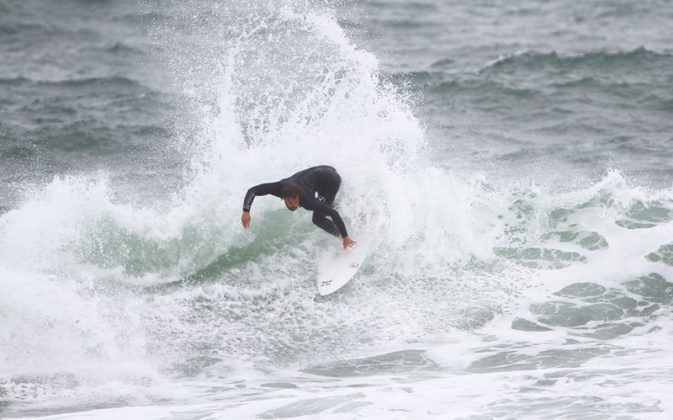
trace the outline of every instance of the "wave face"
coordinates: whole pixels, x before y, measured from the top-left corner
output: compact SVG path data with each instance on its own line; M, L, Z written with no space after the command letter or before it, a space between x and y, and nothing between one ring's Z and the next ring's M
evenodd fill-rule
M51 24L52 6L16 8L16 21L0 34L20 47L22 34L48 40L61 55L28 41L31 59L24 73L12 62L0 82L0 99L9 111L2 129L3 192L8 198L0 210L0 410L11 415L68 415L164 417L168 415L273 418L323 414L345 417L391 418L399 414L441 419L449 411L458 415L562 417L669 415L673 284L673 199L661 135L669 126L666 90L669 85L670 52L644 48L610 51L513 53L461 72L458 63L434 51L426 66L391 65L360 45L361 25L339 16L359 9L298 1L229 4L200 1L172 2L162 6L75 2ZM316 229L306 212L288 213L277 199L258 197L253 205L251 229L242 230L239 219L244 193L250 186L283 178L317 163L335 165L344 180L336 205L354 239L371 247L363 269L343 291L321 299L313 289L320 255L341 243ZM400 23L396 5L383 2L370 6L401 40L409 27L426 37L443 6L429 2ZM637 103L654 116L646 121L597 122L631 113ZM533 12L514 7L506 10L516 20ZM86 23L101 8L109 12L95 24ZM35 64L51 57L54 68L45 70ZM593 121L578 117L607 108ZM71 54L88 57L78 68ZM471 116L484 117L477 132ZM614 16L600 6L599 18Z

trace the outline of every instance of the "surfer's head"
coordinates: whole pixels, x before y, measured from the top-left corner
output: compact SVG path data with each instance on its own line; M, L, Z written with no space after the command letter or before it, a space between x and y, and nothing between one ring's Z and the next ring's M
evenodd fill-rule
M299 207L300 203L300 197L301 189L295 184L290 183L283 188L281 192L282 199L284 200L286 206L290 211L294 211Z

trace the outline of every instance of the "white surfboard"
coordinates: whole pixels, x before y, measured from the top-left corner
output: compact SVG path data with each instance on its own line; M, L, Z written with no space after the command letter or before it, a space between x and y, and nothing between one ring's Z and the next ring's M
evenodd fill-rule
M368 249L362 244L356 244L354 247L347 250L339 249L327 251L318 262L318 274L316 281L319 294L323 296L328 295L338 290L347 284L360 268L368 254Z

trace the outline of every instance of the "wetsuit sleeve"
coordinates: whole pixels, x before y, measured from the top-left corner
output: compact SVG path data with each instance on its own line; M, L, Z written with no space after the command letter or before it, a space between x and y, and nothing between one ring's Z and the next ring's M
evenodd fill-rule
M301 206L308 210L321 213L329 217L333 220L337 227L342 237L348 236L348 234L344 223L338 212L333 208L329 206L314 198L309 198L304 195L303 194L302 199Z
M256 196L261 196L270 194L281 198L281 194L283 186L282 182L276 182L274 183L267 183L258 185L253 187L248 190L246 194L244 199L243 210L245 212L249 212L252 204Z

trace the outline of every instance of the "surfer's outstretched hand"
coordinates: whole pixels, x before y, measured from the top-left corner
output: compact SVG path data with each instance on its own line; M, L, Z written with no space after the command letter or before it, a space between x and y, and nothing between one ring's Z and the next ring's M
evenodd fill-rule
M241 221L244 228L248 228L250 224L250 218L251 220L250 213L248 212L243 212L241 217Z
M356 243L356 242L352 240L349 236L345 236L343 239L343 245L344 249L348 249L349 247L353 247Z

